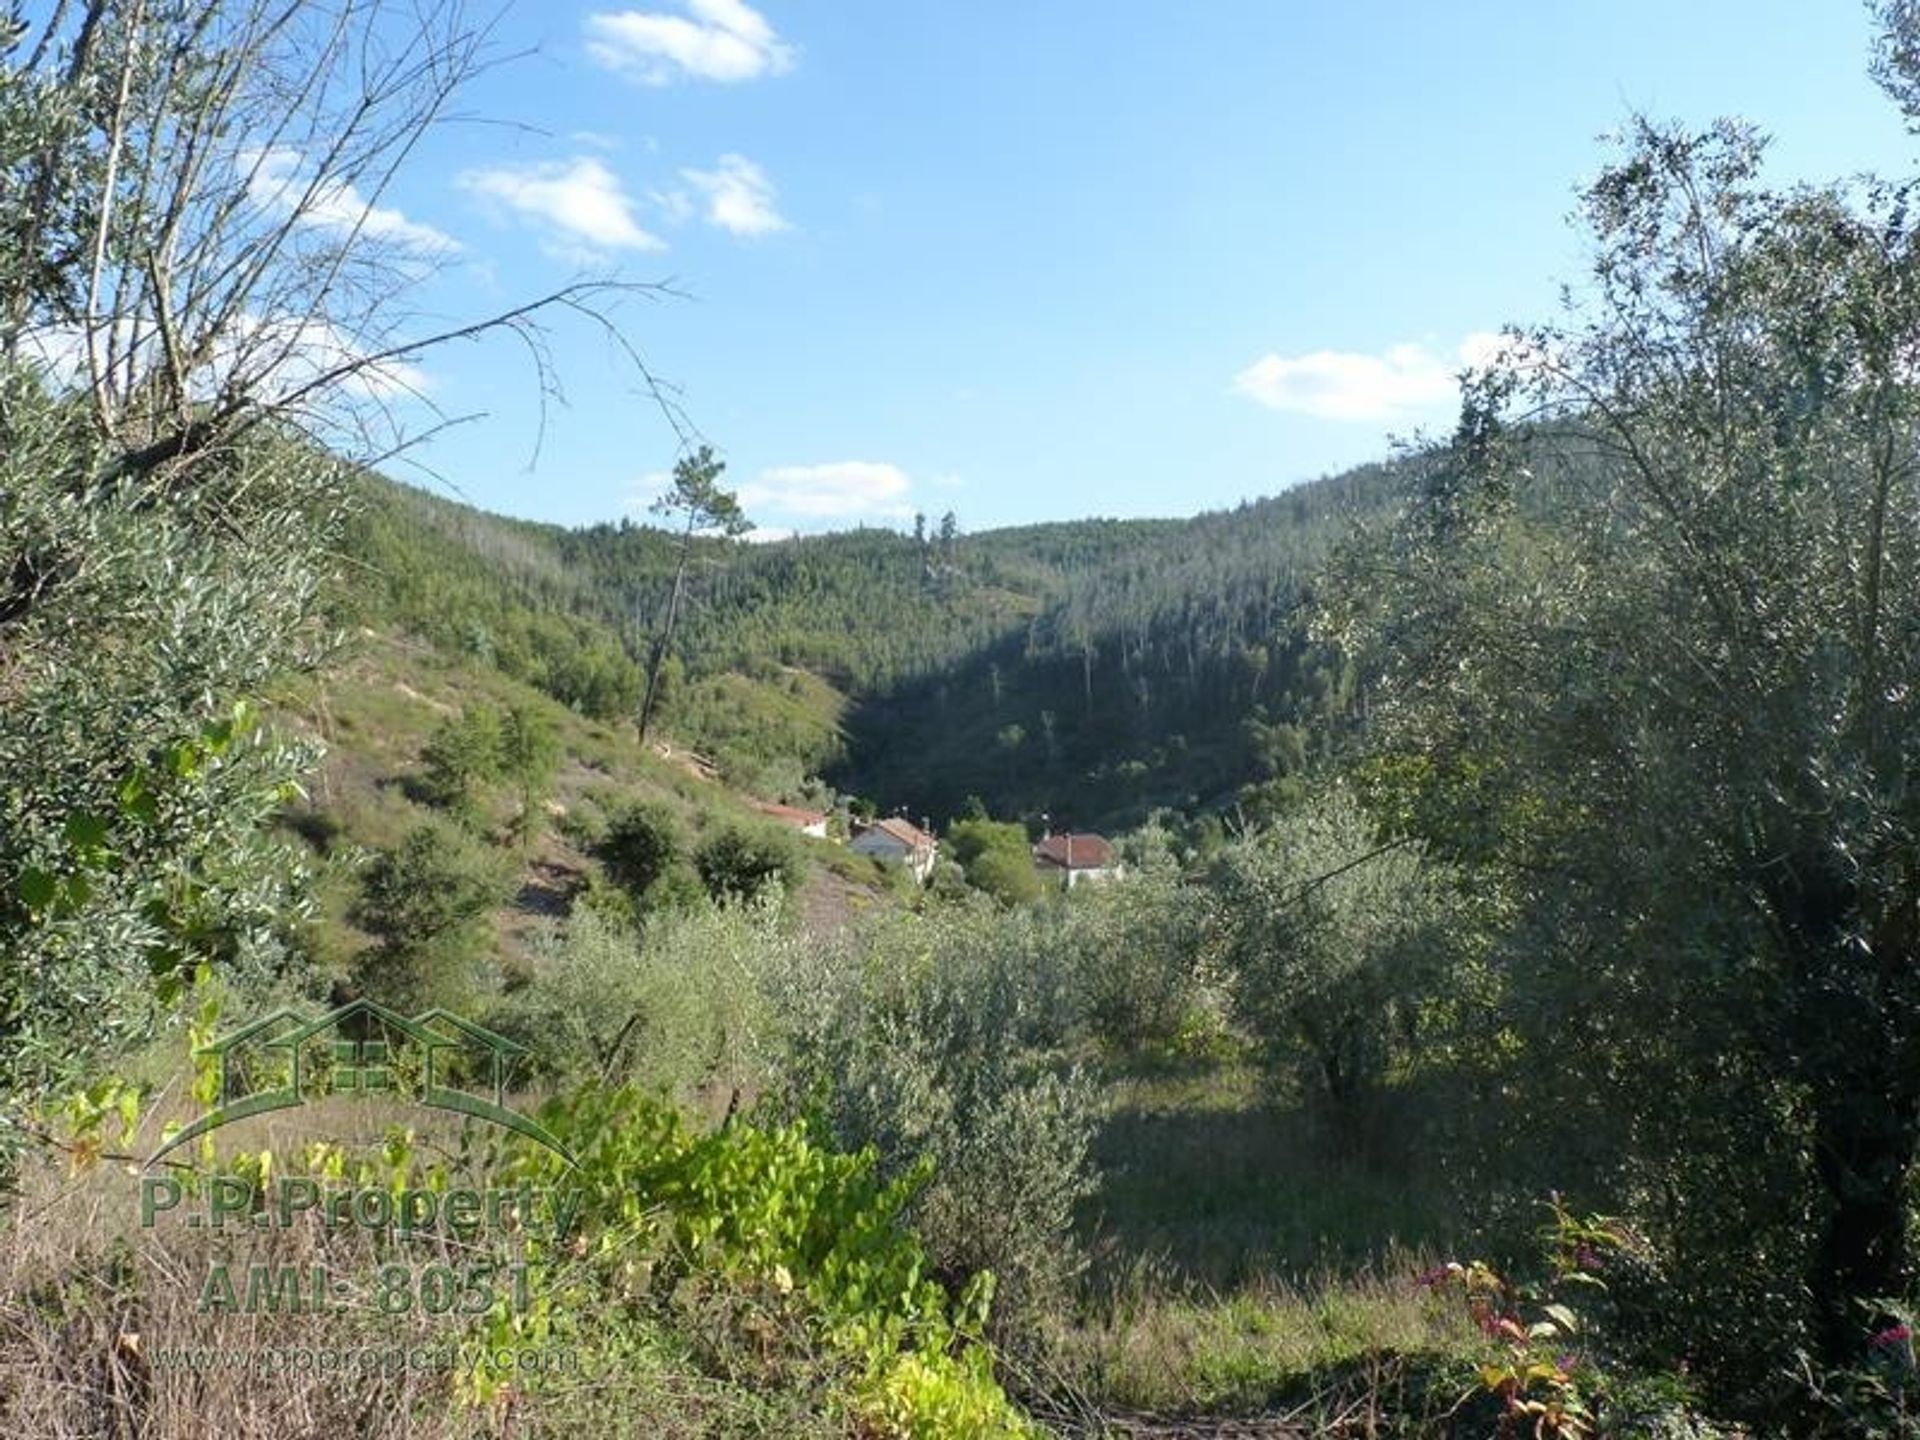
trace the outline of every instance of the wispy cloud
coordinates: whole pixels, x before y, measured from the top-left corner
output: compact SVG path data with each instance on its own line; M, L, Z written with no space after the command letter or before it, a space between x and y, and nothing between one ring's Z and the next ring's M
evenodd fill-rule
M663 85L682 77L731 83L784 73L793 67L794 48L780 39L766 18L741 0L684 0L685 15L629 10L591 13L586 20L588 55L599 64L649 85Z
M639 514L650 511L652 506L668 492L672 484L672 473L668 470L654 470L642 474L626 483L620 500L625 511L632 514Z
M216 351L213 368L231 367L259 392L279 399L338 369L350 371L339 384L346 393L370 400L391 401L424 395L432 388L428 376L416 365L400 358L370 362L371 346L322 318L312 316L275 319L246 319L236 330L226 354Z
M243 151L238 158L252 202L268 212L294 217L297 224L344 236L354 233L426 255L451 255L461 250L458 242L439 228L410 219L398 209L373 204L350 183L339 179L316 179L308 173L303 156L291 147L277 146Z
M215 338L187 379L187 389L195 400L210 401L223 392L239 390L267 403L280 403L321 384L320 393L341 395L352 401L392 402L425 396L433 386L421 367L404 359L371 359L380 347L317 315L266 318L248 311L241 314ZM22 351L58 387L82 386L89 375L88 344L101 356L111 345L122 357L130 354L135 372L152 371L162 363L158 338L123 318L88 328L62 323L27 330L23 337Z
M765 470L739 490L739 500L748 511L769 510L780 515L813 519L899 519L911 516L915 507L906 499L912 483L906 473L893 464L861 461L843 461L811 465L775 467Z
M682 225L694 218L695 207L692 199L683 189L648 191L647 199L667 223L675 226Z
M790 224L777 212L774 187L761 168L740 154L723 154L712 171L685 169L680 173L705 198L704 218L708 223L738 236L757 237L788 229Z
M1336 421L1371 422L1403 420L1433 414L1456 398L1459 371L1487 360L1502 344L1498 335L1477 332L1465 338L1451 356L1440 356L1421 344L1400 344L1379 353L1321 350L1290 356L1269 352L1234 376L1233 389L1268 408Z
M619 178L597 157L581 156L568 161L466 171L457 181L459 187L487 202L505 208L545 234L551 248L568 259L587 258L618 250L649 251L664 249L666 244L639 224L632 201Z

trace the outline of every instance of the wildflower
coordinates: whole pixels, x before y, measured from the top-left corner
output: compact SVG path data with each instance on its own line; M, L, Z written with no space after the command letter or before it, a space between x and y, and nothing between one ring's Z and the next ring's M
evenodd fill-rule
M1438 1287L1449 1279L1456 1267L1449 1265L1440 1265L1418 1275L1413 1282L1416 1289L1429 1289Z
M1908 1344L1912 1338L1911 1328L1904 1324L1896 1324L1874 1334L1869 1340L1870 1348L1883 1349L1896 1345Z

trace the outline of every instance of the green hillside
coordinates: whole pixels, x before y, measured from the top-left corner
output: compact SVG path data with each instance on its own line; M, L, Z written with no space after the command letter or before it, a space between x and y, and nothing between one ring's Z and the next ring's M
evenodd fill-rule
M780 494L776 467L734 493L709 446L681 450L655 526L527 524L385 479L339 453L434 349L505 329L545 360L543 323L565 313L638 357L611 309L635 287L587 280L417 343L396 343L427 305L384 184L492 58L460 8L86 2L0 24L0 561L0 1428L23 1437L859 1437L864 1440L1211 1435L1478 1440L1920 1440L1920 175L1774 188L1758 134L1730 121L1696 132L1635 118L1581 201L1592 275L1466 372L1449 442L1193 518L1093 519L966 533L958 520L749 544L737 494ZM1876 76L1920 130L1920 2L1876 5ZM760 23L751 5L706 3L643 30ZM777 411L741 408L731 447L787 447Z
M749 789L785 793L814 771L881 804L945 818L976 796L997 812L1035 817L1045 810L1113 826L1139 820L1156 806L1198 812L1233 805L1244 786L1297 774L1321 750L1354 700L1354 675L1313 651L1296 618L1333 537L1402 496L1407 482L1394 467L1372 466L1237 509L1184 520L1075 521L918 540L889 531L865 530L765 544L699 540L686 610L667 669L662 728ZM388 624L534 685L584 714L608 720L632 714L673 565L673 537L633 523L566 530L491 515L371 476L350 550L356 561L349 611L363 622Z

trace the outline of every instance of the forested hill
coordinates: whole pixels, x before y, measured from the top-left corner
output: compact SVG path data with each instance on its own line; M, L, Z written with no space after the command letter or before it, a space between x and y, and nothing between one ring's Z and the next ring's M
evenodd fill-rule
M904 797L936 817L957 812L974 796L996 814L1050 813L1073 824L1121 826L1162 805L1192 814L1247 799L1257 806L1268 783L1283 786L1337 730L1355 699L1356 677L1306 642L1301 606L1331 543L1363 516L1378 514L1404 491L1406 476L1391 467L1371 466L1238 508L1166 526L1103 555L1097 563L1068 568L1032 618L948 666L867 697L851 716L847 784L857 790ZM1075 524L1041 528L1072 533Z
M863 530L763 544L703 539L668 673L663 731L682 743L715 754L739 783L766 793L792 788L804 774L823 771L843 788L942 819L976 796L997 814L1055 814L1077 824L1121 824L1163 804L1192 812L1234 802L1246 785L1279 780L1298 769L1353 700L1355 679L1312 652L1299 626L1299 606L1330 543L1359 517L1381 512L1408 484L1397 466L1370 466L1234 509L1183 520L1085 520L943 536ZM395 626L492 663L587 713L611 719L636 709L645 658L673 571L675 537L630 521L572 530L500 517L371 476L346 555L353 582L340 602L344 619Z

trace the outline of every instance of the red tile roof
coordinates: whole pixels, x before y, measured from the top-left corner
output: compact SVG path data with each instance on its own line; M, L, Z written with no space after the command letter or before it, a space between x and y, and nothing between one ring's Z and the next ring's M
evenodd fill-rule
M822 813L767 801L753 801L753 808L760 813L798 827L804 827L824 823L827 817Z
M902 818L890 817L877 821L873 828L880 829L915 850L935 846L934 838Z
M1110 869L1115 863L1115 856L1111 845L1103 836L1089 832L1049 836L1034 847L1035 859L1067 869L1070 854L1072 870Z

